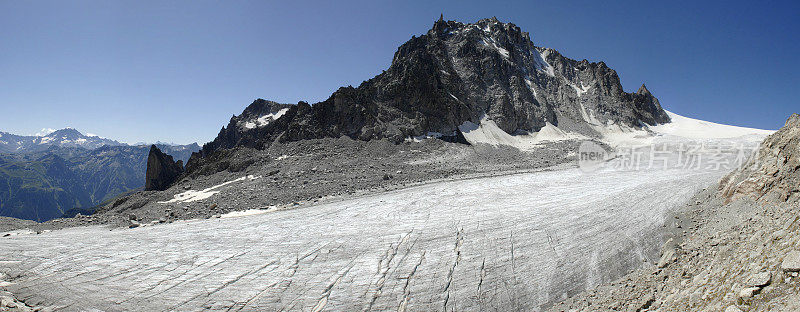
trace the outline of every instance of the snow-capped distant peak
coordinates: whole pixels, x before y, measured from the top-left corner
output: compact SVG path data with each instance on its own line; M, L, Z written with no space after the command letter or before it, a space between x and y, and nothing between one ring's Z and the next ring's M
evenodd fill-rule
M38 132L33 135L36 136L46 136L58 130L51 128L43 128Z

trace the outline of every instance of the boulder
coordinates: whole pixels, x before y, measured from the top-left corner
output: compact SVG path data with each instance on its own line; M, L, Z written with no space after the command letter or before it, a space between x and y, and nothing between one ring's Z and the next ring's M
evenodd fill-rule
M763 287L769 284L771 280L771 273L769 272L761 272L750 277L750 278L747 282L747 286L759 287Z
M741 312L743 311L736 306L734 305L730 305L732 306L728 306L724 311L725 312Z
M140 226L141 225L138 221L134 220L130 220L129 225L128 227L132 229L132 228L136 228Z
M755 296L760 290L760 288L758 287L747 287L749 288L745 288L740 291L739 296L741 298L751 298Z
M665 251L660 259L657 264L658 269L659 268L664 268L676 259L675 250L671 248L670 248L666 250Z
M800 251L792 251L785 257L781 265L781 269L785 272L800 272Z
M6 296L2 296L4 297L0 297L0 307L2 307L15 308L16 306L15 300L13 298Z

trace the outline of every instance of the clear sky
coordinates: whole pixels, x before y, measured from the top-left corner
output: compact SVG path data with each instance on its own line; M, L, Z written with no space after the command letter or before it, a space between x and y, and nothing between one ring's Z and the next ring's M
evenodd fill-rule
M721 123L777 130L791 112L800 112L800 65L800 1L619 1L521 1L516 3L489 1L127 1L8 1L0 1L0 131L31 135L43 128L68 127L131 143L141 141L206 142L212 139L233 114L238 114L257 97L288 103L322 101L340 86L357 85L387 68L397 47L415 35L425 34L442 12L446 19L470 22L493 15L504 22L513 22L529 33L536 46L553 47L569 58L604 61L619 73L626 91L635 91L644 81L666 109L683 115Z

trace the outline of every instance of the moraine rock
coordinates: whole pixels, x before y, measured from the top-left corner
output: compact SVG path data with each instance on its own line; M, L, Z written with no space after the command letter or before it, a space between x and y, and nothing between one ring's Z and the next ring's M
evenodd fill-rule
M128 227L132 229L132 228L136 228L142 225L141 224L139 221L135 220L129 220L129 225Z
M755 296L761 289L760 287L749 287L742 289L739 294L740 299L741 298L751 298Z
M670 120L658 101L644 85L635 93L625 92L615 71L602 62L569 59L553 49L535 46L528 33L511 23L503 23L492 17L472 23L438 20L426 34L411 39L397 49L389 69L357 86L341 87L326 100L312 105L304 102L291 106L258 99L239 116L234 116L214 141L209 143L187 163L187 171L195 171L201 158L209 157L218 150L241 146L263 149L275 141L284 142L318 138L347 136L359 140L385 139L397 143L411 137L431 136L450 141L465 141L459 126L480 124L482 120L490 120L508 134L534 132L551 123L560 129L593 137L599 137L598 129L610 125L636 127L666 123Z
M171 186L184 171L182 160L174 161L172 156L165 154L156 146L152 144L147 161L147 168L145 180L145 190L165 190Z
M785 272L800 272L800 251L791 251L784 259L781 265L781 269Z
M769 272L761 272L750 277L746 284L747 286L762 287L763 287L769 284L771 280L771 273Z
M675 249L673 248L667 248L663 253L657 264L658 269L659 268L664 268L666 267L672 262L676 259Z
M741 312L743 311L734 305L730 305L732 306L728 306L724 311L725 312Z
M7 296L3 296L1 297L0 298L0 307L7 308L15 308L16 306L15 300L12 298Z

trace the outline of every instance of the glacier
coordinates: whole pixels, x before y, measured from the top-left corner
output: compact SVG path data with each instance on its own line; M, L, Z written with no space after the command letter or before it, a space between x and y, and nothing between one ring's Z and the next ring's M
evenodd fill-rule
M243 212L216 219L193 220L129 229L111 229L99 226L72 228L39 234L19 233L0 239L0 270L15 278L8 288L30 305L53 306L65 311L104 310L190 311L207 309L240 311L267 310L339 311L344 310L537 310L639 268L657 262L663 240L662 228L671 211L685 204L688 198L717 181L729 169L711 166L669 166L632 169L613 165L626 160L617 156L609 165L588 173L573 166L544 169L534 172L440 182L298 208ZM678 136L684 132L661 128L653 140L674 144L688 140L730 143L747 142L768 132L743 131L744 136L725 137L717 132L712 137L699 138L689 129L690 138ZM684 128L697 122L672 117ZM238 184L226 183L212 189L219 192ZM735 157L735 151L727 151L723 157Z

